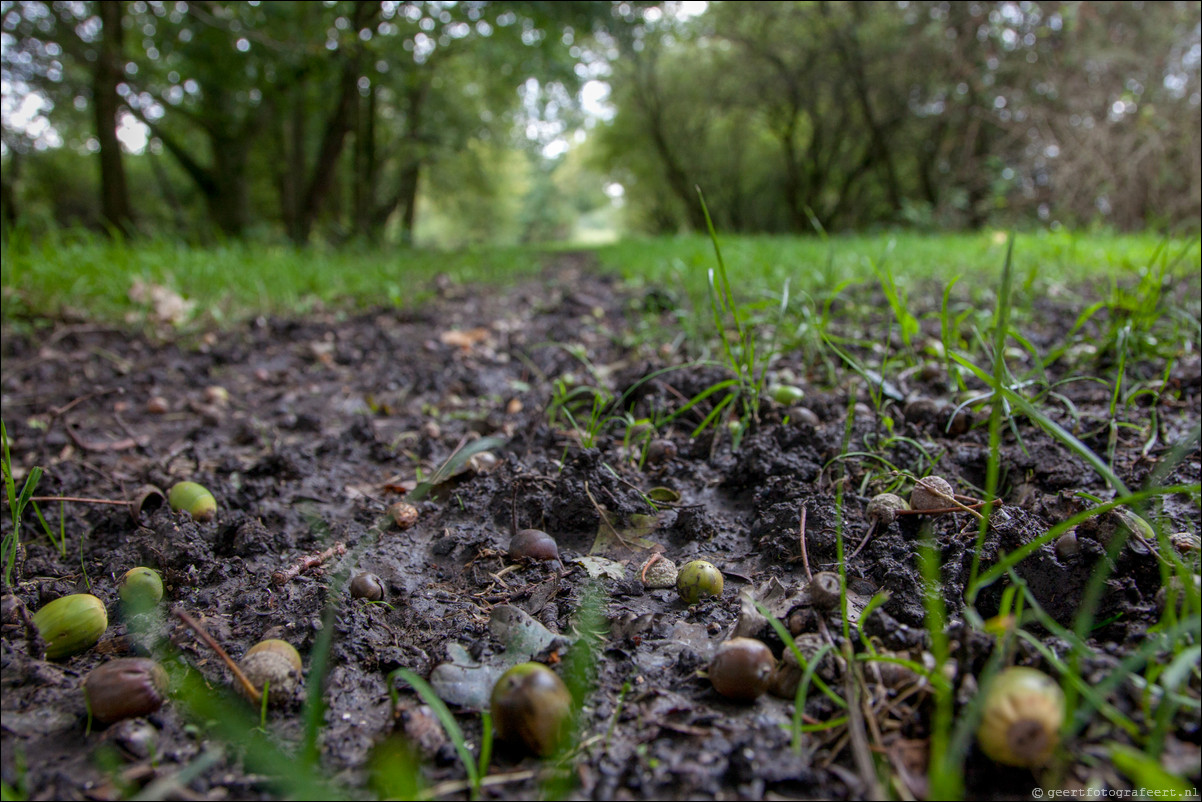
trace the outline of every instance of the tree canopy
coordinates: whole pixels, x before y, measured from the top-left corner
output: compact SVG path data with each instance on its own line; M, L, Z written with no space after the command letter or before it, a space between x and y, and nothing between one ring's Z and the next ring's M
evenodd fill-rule
M695 188L703 187L721 228L751 232L807 232L893 225L945 227L1102 222L1122 229L1199 225L1201 17L1197 3L923 2L715 2L693 7L671 2L223 2L218 0L105 2L6 0L0 4L4 218L7 224L82 224L127 233L286 237L294 241L411 241L423 213L445 242L563 238L577 216L613 208L603 188L620 186L628 230L662 232L702 226ZM608 111L585 113L580 92L587 82L609 86ZM148 132L146 148L128 146L135 128Z

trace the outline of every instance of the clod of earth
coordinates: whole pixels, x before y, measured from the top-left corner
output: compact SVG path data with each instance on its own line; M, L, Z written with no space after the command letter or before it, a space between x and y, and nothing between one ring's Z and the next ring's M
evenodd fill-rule
M910 510L910 505L903 498L891 493L881 493L871 499L866 509L866 516L870 522L874 522L879 526L887 526L895 520L899 511Z
M46 644L46 657L51 660L60 659L85 650L97 643L107 628L107 612L102 600L90 594L73 594L48 602L32 616L32 622Z
M707 673L716 691L730 699L747 702L753 701L768 691L776 666L776 660L771 651L763 642L752 638L739 637L730 639L721 645L710 663Z
M640 571L640 578L645 587L649 589L657 589L670 588L676 585L679 572L674 562L658 553L655 553L642 564Z
M1042 765L1050 758L1059 741L1059 731L1064 717L1064 696L1058 684L1051 678L1036 669L1024 667L1010 667L999 673L989 687L984 705L982 720L977 731L978 742L985 754L998 763L1021 767L1034 767Z
M935 510L941 510L954 505L954 489L946 480L939 476L931 475L919 480L912 491L910 498L910 506L914 511Z
M195 482L183 481L173 485L168 494L168 502L172 510L177 512L186 511L196 522L206 522L211 520L215 517L217 508L215 497L207 488Z
M98 721L106 723L147 715L159 709L165 700L168 683L167 673L155 661L147 658L117 658L102 664L90 672L84 681L83 688L89 712Z
M527 662L512 667L497 680L490 696L490 708L498 736L503 740L524 746L534 754L544 757L554 753L568 735L572 718L571 696L566 686L556 673L541 663Z

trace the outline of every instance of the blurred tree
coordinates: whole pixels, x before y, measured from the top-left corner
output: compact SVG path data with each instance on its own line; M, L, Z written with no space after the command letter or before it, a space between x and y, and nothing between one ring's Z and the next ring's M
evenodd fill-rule
M99 200L101 219L110 229L128 235L133 227L133 215L126 179L122 149L117 137L121 99L118 92L124 73L123 5L119 3L55 3L25 2L4 4L2 28L6 37L3 61L7 92L18 88L38 92L51 101L51 107L74 104L76 98L88 98L92 111L92 136L100 167ZM13 152L28 151L28 143L13 144ZM66 54L75 70L68 70L60 56ZM10 210L16 206L15 197L10 197ZM14 194L10 184L6 194Z

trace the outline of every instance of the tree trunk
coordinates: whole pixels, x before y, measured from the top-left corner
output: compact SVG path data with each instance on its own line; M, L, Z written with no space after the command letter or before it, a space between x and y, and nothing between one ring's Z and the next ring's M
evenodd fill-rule
M102 23L100 50L93 74L93 107L96 135L99 142L101 209L103 219L111 229L127 236L133 231L133 216L128 192L121 145L116 135L117 118L121 102L117 89L122 77L122 4L118 2L97 2L96 7Z
M358 88L363 49L357 40L345 57L339 80L338 101L327 120L316 163L305 193L301 210L299 231L301 237L296 244L302 244L307 241L321 209L335 184L337 163L352 123L356 104L359 99ZM352 29L357 32L367 25L380 9L379 0L359 0L354 7Z

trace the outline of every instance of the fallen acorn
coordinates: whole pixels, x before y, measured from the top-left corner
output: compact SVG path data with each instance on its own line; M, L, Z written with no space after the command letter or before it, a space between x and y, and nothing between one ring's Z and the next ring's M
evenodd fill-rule
M32 616L32 622L46 644L46 657L51 660L60 659L88 649L98 641L107 628L107 612L102 600L90 594L73 594L48 602Z
M206 522L212 520L216 514L217 506L215 498L207 488L195 482L183 481L172 486L168 494L168 502L172 510L177 512L184 511L188 512L195 522Z
M124 574L118 589L118 593L123 603L126 607L135 611L145 611L157 605L164 595L164 588L162 580L157 571L146 567L135 567Z
M267 639L256 644L247 651L239 666L255 689L261 694L266 684L269 704L273 706L281 706L294 698L302 683L302 663L298 652L291 644L279 639ZM250 696L245 687L238 686L243 695Z
M1004 670L995 677L988 690L977 735L978 742L985 754L998 763L1020 767L1035 767L1045 764L1057 746L1064 715L1064 695L1059 685L1050 677L1034 668L1012 667Z
M776 668L776 660L769 648L759 640L743 637L735 637L721 644L709 665L707 673L714 688L722 695L737 701L752 702L767 691Z
M353 598L362 598L371 601L381 601L384 597L384 588L383 583L379 577L372 573L360 573L353 578L350 583L350 593Z
M541 663L527 662L512 667L497 680L490 695L490 708L493 721L499 738L512 743L520 743L536 755L543 757L551 755L566 741L572 719L572 699L567 687L556 673Z
M165 700L168 683L167 674L159 664L148 658L116 658L100 665L91 671L84 680L83 689L89 712L97 720L104 723L111 723L124 719L145 716L159 709Z
M398 528L403 530L409 529L417 523L419 516L419 512L415 506L407 502L395 502L387 508L387 513L392 519Z
M684 602L689 605L696 604L704 598L720 596L722 592L724 584L723 576L718 568L709 562L702 560L694 560L681 567L678 573L676 584L679 595Z
M535 529L524 529L515 533L509 545L508 554L510 558L514 560L529 559L543 561L556 561L560 559L556 542L550 535L543 531Z

